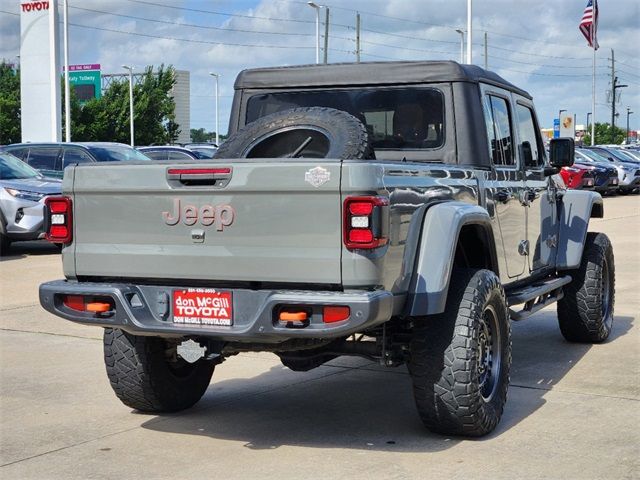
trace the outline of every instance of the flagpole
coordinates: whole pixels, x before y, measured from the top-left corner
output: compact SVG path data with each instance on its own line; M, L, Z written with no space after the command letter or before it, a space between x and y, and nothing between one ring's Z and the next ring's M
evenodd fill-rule
M595 129L596 107L596 57L595 38L593 44L593 57L592 80L592 110L591 141L591 146L595 146Z

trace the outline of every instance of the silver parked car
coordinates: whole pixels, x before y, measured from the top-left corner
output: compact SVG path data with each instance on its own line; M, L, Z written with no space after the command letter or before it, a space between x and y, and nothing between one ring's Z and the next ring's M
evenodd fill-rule
M0 254L5 254L10 246L11 242L44 238L44 198L49 195L60 195L62 180L44 177L37 171L11 154L0 152Z

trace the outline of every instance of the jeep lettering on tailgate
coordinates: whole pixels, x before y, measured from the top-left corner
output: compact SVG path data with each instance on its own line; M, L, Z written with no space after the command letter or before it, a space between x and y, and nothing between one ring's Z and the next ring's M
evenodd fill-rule
M229 226L233 223L235 216L235 211L231 205L213 205L205 204L198 208L194 205L187 205L181 206L181 201L178 197L173 200L173 212L163 211L162 216L167 225L173 226L179 223L181 219L185 226L192 226L199 222L204 226L210 226L215 224L217 231L223 231L224 227Z

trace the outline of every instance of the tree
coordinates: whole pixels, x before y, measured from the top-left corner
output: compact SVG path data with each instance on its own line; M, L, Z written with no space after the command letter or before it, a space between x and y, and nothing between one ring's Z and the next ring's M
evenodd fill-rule
M208 132L203 128L199 128L197 129L191 129L190 132L191 141L194 143L215 143L216 139L216 133L212 131ZM227 135L222 135L222 133L219 137L221 141L227 138Z
M175 69L161 65L154 73L152 65L146 68L142 82L134 86L134 132L136 145L146 145L171 143L176 140L180 132L175 120L175 102L169 94L175 82ZM112 82L100 99L91 99L78 109L74 108L72 93L72 141L112 141L130 144L130 122L129 84L127 80Z
M614 130L614 137L612 143L611 129L611 125L607 123L595 123L595 145L604 144L620 144L626 139L626 130L616 126ZM589 127L588 133L584 136L583 142L586 146L591 144L591 130Z
M215 132L208 132L203 128L193 129L193 127L190 131L191 141L195 143L206 143L215 142Z
M12 66L3 61L0 65L0 144L7 144L21 142L20 89L20 74L19 70L14 70Z

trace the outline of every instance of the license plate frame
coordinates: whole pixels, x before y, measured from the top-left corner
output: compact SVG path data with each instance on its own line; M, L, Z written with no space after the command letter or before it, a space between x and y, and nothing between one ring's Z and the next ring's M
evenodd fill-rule
M228 327L233 326L233 292L228 290L222 290L202 288L185 288L183 289L173 289L171 298L172 312L171 319L174 324L216 327Z

